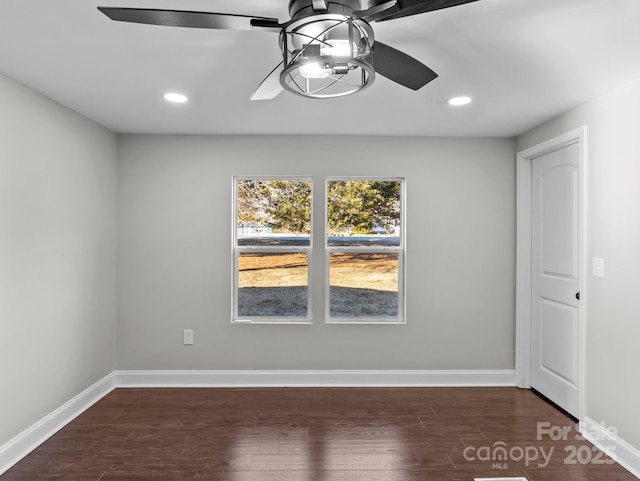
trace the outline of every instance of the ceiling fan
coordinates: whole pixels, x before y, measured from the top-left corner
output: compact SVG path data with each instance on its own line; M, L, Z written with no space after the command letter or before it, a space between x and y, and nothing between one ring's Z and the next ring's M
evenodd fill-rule
M282 23L276 18L221 13L134 8L98 7L100 11L112 20L144 24L211 29L267 31L278 34L283 59L263 81L250 100L274 99L283 89L305 97L316 98L333 98L356 93L371 85L377 73L409 89L418 90L439 75L416 59L375 39L370 22L389 20L466 4L478 0L369 0L366 9L361 9L360 0L289 0L290 20Z

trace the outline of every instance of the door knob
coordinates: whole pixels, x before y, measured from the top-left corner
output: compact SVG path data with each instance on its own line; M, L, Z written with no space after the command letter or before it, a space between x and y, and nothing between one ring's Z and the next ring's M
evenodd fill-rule
M579 300L580 300L580 292L579 292L575 294L576 299Z

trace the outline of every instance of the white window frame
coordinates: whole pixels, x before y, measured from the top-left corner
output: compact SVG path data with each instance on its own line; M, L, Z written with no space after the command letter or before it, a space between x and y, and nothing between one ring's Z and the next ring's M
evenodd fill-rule
M311 280L312 276L312 270L313 228L313 187L314 181L312 176L288 175L234 175L232 179L232 243L232 271L233 275L232 292L232 324L311 324L313 309ZM238 246L237 209L237 191L238 181L244 180L286 180L309 181L311 186L311 211L309 245L305 246ZM239 316L238 312L239 304L239 258L242 253L278 253L282 254L291 253L307 253L307 316Z
M406 179L402 177L352 176L325 177L324 190L324 230L325 268L324 295L325 299L325 324L373 324L377 325L392 324L406 324L406 291L405 287L406 281L405 274L406 240ZM373 247L349 246L329 246L328 241L328 184L333 181L379 181L400 182L401 187L400 202L400 233L399 246L377 246ZM332 253L396 253L398 257L398 311L396 317L331 317L330 312L330 258Z

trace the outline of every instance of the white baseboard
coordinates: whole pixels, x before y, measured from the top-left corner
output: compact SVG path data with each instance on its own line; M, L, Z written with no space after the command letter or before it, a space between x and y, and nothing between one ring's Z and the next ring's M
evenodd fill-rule
M1 475L63 427L110 392L115 388L115 376L112 372L27 429L0 447L0 475Z
M331 387L492 387L515 385L515 372L511 370L460 371L419 371L415 370L393 371L366 371L349 370L313 371L258 371L115 371L116 385L120 387Z
M622 466L635 476L640 479L640 451L619 437L615 431L603 424L597 423L588 417L580 423L580 432L582 436L619 463Z

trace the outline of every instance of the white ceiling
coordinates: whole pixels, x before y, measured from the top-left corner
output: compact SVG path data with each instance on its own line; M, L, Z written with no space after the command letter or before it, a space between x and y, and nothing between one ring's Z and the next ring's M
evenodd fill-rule
M0 1L0 72L119 133L247 134L340 134L444 136L513 136L624 83L640 78L640 0L486 0L417 16L373 24L376 39L416 57L441 76L415 93L379 76L368 90L345 98L326 100L305 99L285 92L272 101L250 102L251 93L280 60L277 35L265 32L204 30L113 22L96 10L97 6L156 8L219 12L274 17L287 21L287 0L4 0ZM167 104L161 96L166 91L182 91L192 99L184 105ZM463 94L474 97L471 106L453 108L446 105L447 98Z

